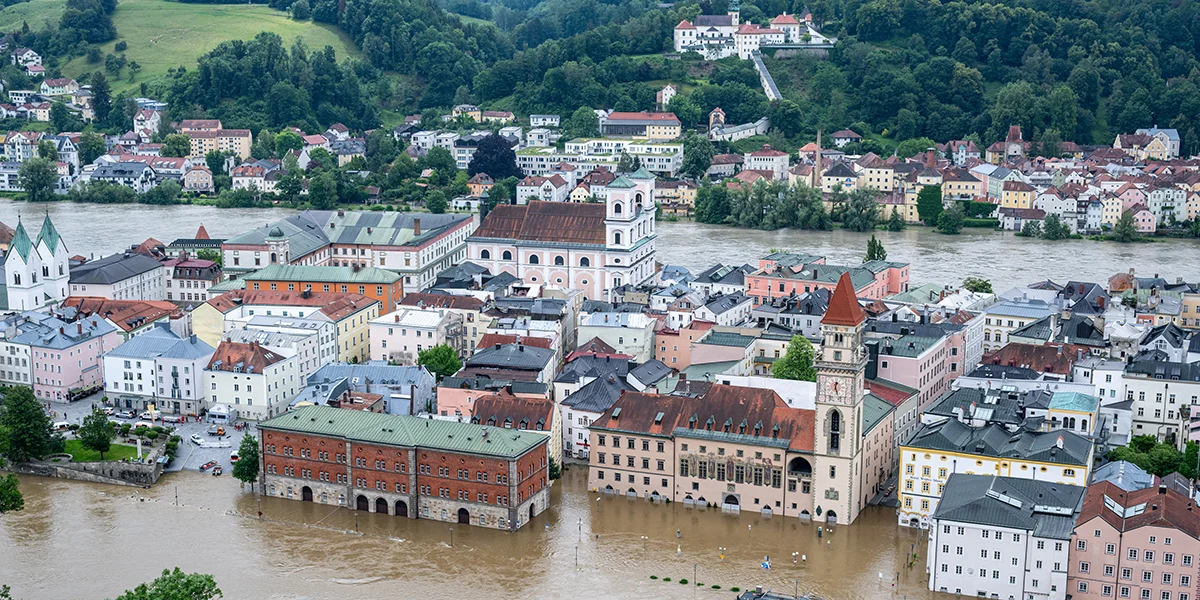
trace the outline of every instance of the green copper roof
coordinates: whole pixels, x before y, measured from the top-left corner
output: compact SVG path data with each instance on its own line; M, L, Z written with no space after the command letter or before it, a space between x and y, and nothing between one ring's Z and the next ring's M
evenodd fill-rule
M614 181L610 182L607 187L611 189L613 188L622 189L632 188L636 186L625 176L623 175L617 177Z
M23 223L19 220L9 247L18 253L27 264L30 253L33 248L33 244L23 226Z
M34 245L36 246L38 241L44 240L51 252L56 252L61 242L61 238L47 213L44 219L38 238Z
M415 447L496 457L515 458L522 456L549 439L545 434L511 429L401 415L394 415L341 409L323 406L307 406L290 411L261 423L260 429L339 437L357 441L407 447Z
M636 171L625 176L631 179L650 180L655 179L655 176L650 173L643 167L639 167Z
M352 267L296 265L271 265L243 277L249 281L261 280L270 281L293 281L366 284L390 284L399 280L401 276L394 272L374 267L367 267L356 270Z

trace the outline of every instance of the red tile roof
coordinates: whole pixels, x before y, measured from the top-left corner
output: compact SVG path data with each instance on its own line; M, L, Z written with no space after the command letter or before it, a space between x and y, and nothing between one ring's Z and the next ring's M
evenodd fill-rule
M1178 530L1195 539L1200 539L1200 512L1191 500L1173 489L1152 487L1129 492L1123 490L1112 482L1102 481L1088 487L1077 522L1077 529L1083 528L1087 522L1095 518L1101 518L1119 532L1126 532L1145 527L1160 527ZM1105 506L1108 500L1124 508L1146 505L1140 513L1123 518Z
M1069 374L1074 364L1080 355L1087 356L1090 350L1087 346L1065 344L1049 343L1042 345L1037 345L1018 343L1009 343L1003 347L985 354L981 363L1028 368L1038 372L1062 374Z
M320 307L319 311L336 320L379 302L364 296L352 293L324 292L308 292L277 290L233 290L205 302L222 313L227 313L241 305L271 305Z
M252 373L262 373L267 367L285 360L285 357L256 342L245 343L222 340L218 346L207 368L207 370L233 372Z
M502 390L496 393L481 396L475 400L472 410L472 423L503 428L550 431L555 405L554 401L543 398L529 398L516 396L506 390Z
M201 240L206 240L211 239L209 235L203 224L200 224L194 239Z
M419 306L423 308L445 308L469 310L480 310L485 302L474 297L445 294L425 293L409 293L398 303L403 306Z
M531 201L528 205L498 205L491 211L472 237L508 239L535 242L551 242L602 245L606 243L605 213L607 207L603 204Z
M856 298L855 289L848 272L843 272L839 280L821 323L842 326L857 326L865 321L865 316Z
M171 315L182 316L182 310L173 303L163 301L114 300L101 297L83 296L72 296L63 300L60 308L75 308L82 317L95 315L108 319L125 332L129 332L137 328Z
M489 333L482 336L476 348L485 348L494 347L498 345L521 344L528 346L548 349L552 349L552 339L544 338L514 335L494 334Z

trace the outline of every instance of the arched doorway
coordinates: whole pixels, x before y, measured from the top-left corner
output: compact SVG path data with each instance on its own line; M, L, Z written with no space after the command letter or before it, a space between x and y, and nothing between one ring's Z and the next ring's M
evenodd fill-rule
M457 513L457 519L458 523L463 524L470 524L470 516L468 510L464 508L460 508Z
M837 516L835 512L831 510L826 512L825 517L827 523L832 524L837 524Z
M383 498L378 498L375 502L375 512L377 513L388 514L388 502Z
M918 528L920 526L920 522L918 518L911 518L909 522L909 526L914 528Z
M301 491L302 501L311 502L313 501L313 493L312 489L308 486L304 486Z
M532 502L529 507L529 520L531 521L534 519L535 515L535 506Z
M397 501L395 504L395 516L408 517L408 509L407 504L403 501Z
M356 499L356 510L367 511L369 510L369 502L367 498L363 495L359 495Z
M737 497L733 495L727 495L722 503L729 505L737 506L739 505L739 501Z

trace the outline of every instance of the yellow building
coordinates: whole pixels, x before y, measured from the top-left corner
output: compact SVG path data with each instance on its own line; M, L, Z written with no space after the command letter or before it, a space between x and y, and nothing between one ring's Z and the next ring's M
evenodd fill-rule
M949 418L935 423L922 425L917 434L899 447L900 463L898 499L900 525L927 527L931 516L935 512L948 477L957 473L1045 480L1071 485L1087 486L1095 447L1088 439L1068 430L1010 433L1000 424L992 424L974 428L955 419Z
M1101 225L1111 227L1117 223L1121 217L1124 211L1123 201L1120 197L1113 195L1109 195L1102 198L1103 207L1101 221Z
M966 169L952 168L946 170L943 174L942 191L943 199L966 200L974 200L983 196L983 183Z
M368 321L379 316L380 302L361 295L350 293L300 292L276 290L235 290L212 299L194 309L191 314L194 334L214 347L220 343L226 331L243 327L253 316L277 316L333 323L335 327L339 361L368 360L370 355L368 332Z
M190 158L204 158L208 152L215 151L230 152L242 159L249 158L252 141L252 136L250 130L242 129L222 129L216 130L191 131L186 133L190 140L191 145Z
M858 173L857 189L870 188L889 193L895 189L895 171L892 166L873 153L869 153L858 160L855 164L855 169Z
M457 105L452 108L451 117L453 119L463 116L477 122L481 122L482 113L481 109L477 106L466 104Z
M694 183L680 180L676 181L668 181L660 180L656 182L654 193L655 200L665 205L694 207L699 187Z
M1033 202L1036 192L1034 188L1028 184L1020 181L1006 181L1003 185L1003 189L1001 203L1001 208L1019 208L1023 209L1032 208Z

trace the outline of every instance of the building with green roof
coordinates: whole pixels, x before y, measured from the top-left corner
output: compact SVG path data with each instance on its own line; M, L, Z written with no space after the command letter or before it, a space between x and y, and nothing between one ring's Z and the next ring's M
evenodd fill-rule
M344 506L358 510L512 530L519 528L549 507L549 476L546 448L549 432L492 427L449 420L351 410L322 406L305 406L261 422L262 482L267 495Z
M22 221L19 219L4 259L4 272L0 286L0 309L23 310L37 310L49 304L59 303L69 295L68 285L70 276L69 251L48 214L43 220L37 237L31 239Z

